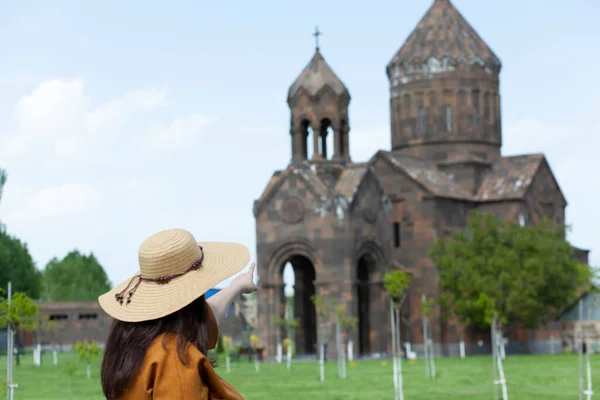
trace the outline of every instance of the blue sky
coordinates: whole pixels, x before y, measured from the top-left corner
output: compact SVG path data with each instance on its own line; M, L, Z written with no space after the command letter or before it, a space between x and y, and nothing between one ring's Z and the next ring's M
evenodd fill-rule
M124 279L137 269L137 247L150 233L170 227L188 228L200 240L226 240L243 242L255 251L252 201L259 196L273 170L284 167L290 159L289 112L286 102L287 89L314 53L314 25L320 26L322 54L351 91L351 156L358 161L367 160L378 148L389 148L389 96L385 67L432 1L240 1L223 2L163 1L2 1L0 30L0 164L10 176L0 208L0 218L14 234L26 241L39 267L75 248L96 253L114 283ZM600 264L597 230L600 217L594 205L600 195L596 158L600 147L600 124L598 120L600 79L597 73L600 3L594 0L561 1L539 0L491 2L454 0L455 5L502 60L501 85L505 154L545 152L569 203L566 216L573 229L569 237L575 245L592 249L592 262Z

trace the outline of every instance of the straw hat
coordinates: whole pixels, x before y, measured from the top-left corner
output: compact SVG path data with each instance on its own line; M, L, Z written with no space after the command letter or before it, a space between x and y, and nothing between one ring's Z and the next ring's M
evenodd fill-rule
M99 297L99 303L106 313L118 320L129 322L136 322L157 319L179 310L192 302L217 284L242 270L248 263L250 256L249 250L245 246L236 243L196 242L191 233L180 229L172 229L157 233L146 240L139 248L139 261L140 271L110 291Z

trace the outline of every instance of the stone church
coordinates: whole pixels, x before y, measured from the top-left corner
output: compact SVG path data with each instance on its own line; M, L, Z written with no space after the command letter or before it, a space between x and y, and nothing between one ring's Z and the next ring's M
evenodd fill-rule
M350 153L351 127L348 109L351 97L348 89L326 61L319 48L289 90L291 159L287 167L274 173L254 207L257 236L257 262L259 270L259 333L269 355L273 355L276 345L283 337L284 331L273 323L274 316L283 316L285 303L282 271L288 261L294 267L294 313L301 321L295 339L298 354L315 354L318 343L335 343L332 320L318 317L310 297L317 294L344 304L348 312L358 318L358 325L350 334L356 353L369 354L390 351L389 301L383 290L382 277L388 270L399 269L413 275L404 312L408 320L402 326L403 338L417 345L422 342L420 303L422 295L437 298L439 287L436 268L427 255L437 239L463 227L469 211L476 209L524 224L534 223L545 216L558 223L564 223L566 201L543 153L505 157L501 155L502 135L499 79L502 63L449 0L436 0L386 67L390 90L391 149L378 151L368 162L353 162ZM456 325L443 323L439 315L432 322L433 342L440 344L458 343L459 337ZM587 252L581 250L580 258L587 259Z

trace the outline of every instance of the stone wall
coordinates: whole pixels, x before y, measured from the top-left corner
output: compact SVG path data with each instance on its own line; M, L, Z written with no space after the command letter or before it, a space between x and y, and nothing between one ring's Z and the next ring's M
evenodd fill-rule
M87 340L105 343L108 335L112 320L101 308L97 301L92 301L88 302L70 302L40 303L39 306L41 320L49 319L54 321L59 325L55 332L47 332L41 331L35 334L39 336L39 341L43 344L59 344L70 345L82 340ZM38 339L34 335L34 340Z

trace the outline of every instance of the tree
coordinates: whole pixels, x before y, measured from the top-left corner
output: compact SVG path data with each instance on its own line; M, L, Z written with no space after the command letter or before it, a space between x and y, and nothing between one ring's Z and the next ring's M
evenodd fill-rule
M536 226L521 226L513 222L504 222L490 215L476 212L471 215L466 228L453 234L447 239L439 239L434 245L430 254L439 271L442 302L464 324L475 324L482 328L489 328L495 316L501 329L518 325L532 327L556 318L559 312L576 299L577 293L588 286L590 281L590 268L578 263L573 254L572 246L565 240L565 227L544 221Z
M287 351L287 369L291 371L291 364L294 344L293 340L289 337L292 331L300 325L300 319L298 318L293 319L289 318L281 318L278 316L273 317L273 323L284 328L286 337L283 341L283 346Z
M14 340L14 336L17 331L21 329L26 330L32 330L36 328L38 324L38 319L39 311L36 303L23 293L17 291L11 297L9 288L9 295L5 296L3 291L0 288L0 329L7 328L9 333L8 337L9 341L7 348L7 386L12 391L14 387L12 379L12 359ZM9 393L9 398L12 398L12 393Z
M431 299L427 299L425 295L423 295L421 303L421 309L423 321L423 326L424 346L426 378L436 378L436 371L434 359L433 344L429 336L430 326L429 322L434 313L435 300Z
M230 360L231 350L233 349L232 342L232 338L229 336L222 336L221 339L222 346L224 351L226 355L226 372L230 373Z
M338 321L340 329L345 332L346 336L348 340L346 344L347 348L346 350L348 353L348 361L354 361L349 358L353 355L351 348L353 345L351 338L352 332L358 323L358 318L351 316L347 310L344 304L337 304L335 307L336 321Z
M89 342L86 340L75 343L74 348L78 353L80 360L86 362L86 368L87 378L91 380L91 374L90 367L91 361L97 358L99 354L99 350L98 343L94 342L95 341Z
M58 358L57 350L55 345L56 337L56 333L60 327L60 325L57 321L48 319L40 320L38 323L38 329L43 332L49 334L51 338L51 343L53 346L52 350L53 354L53 362L55 366L58 362L57 356Z
M17 238L8 234L4 228L0 225L0 287L6 288L9 281L12 282L14 292L24 293L29 297L35 299L40 299L41 283L41 273L36 267L26 245Z
M1 169L0 170L0 201L2 197L4 184L6 183L6 174L5 170Z
M10 307L8 303L8 299L3 290L0 289L0 329L10 327L15 332L21 330L35 330L38 326L38 322L39 310L36 302L35 302L24 293L20 292L15 292L12 296Z
M261 341L257 335L252 334L250 337L250 346L254 354L255 366L256 373L257 372L259 372L259 361L258 352L261 345Z
M335 308L336 315L341 327L349 338L352 333L353 328L358 324L358 318L351 316L347 311L343 304L338 304Z
M344 380L346 377L346 365L342 343L341 332L343 329L349 337L351 333L351 331L358 322L358 319L349 315L344 304L332 299L326 298L323 296L312 296L311 300L315 306L316 310L322 318L329 318L332 314L334 317L335 327L336 349L338 364L338 376Z
M74 361L69 359L65 366L65 372L67 375L67 390L70 398L71 394L71 381L77 370L77 367Z
M4 225L0 221L0 288L6 288L9 281L12 282L14 292L22 292L34 299L39 299L41 286L41 273L38 271L25 243L7 233ZM6 174L4 170L0 169L0 200L2 197L4 184L6 183Z
M111 289L111 285L104 269L93 254L87 255L83 255L76 250L69 253L61 260L54 258L47 265L43 274L43 299L47 301L89 301L96 300L98 296Z
M390 308L392 331L392 347L393 369L393 378L395 390L395 400L403 400L403 386L401 360L400 352L401 346L401 335L399 322L400 318L400 310L407 296L407 291L410 285L412 278L409 274L399 270L395 270L386 273L383 278L385 291L390 298Z

